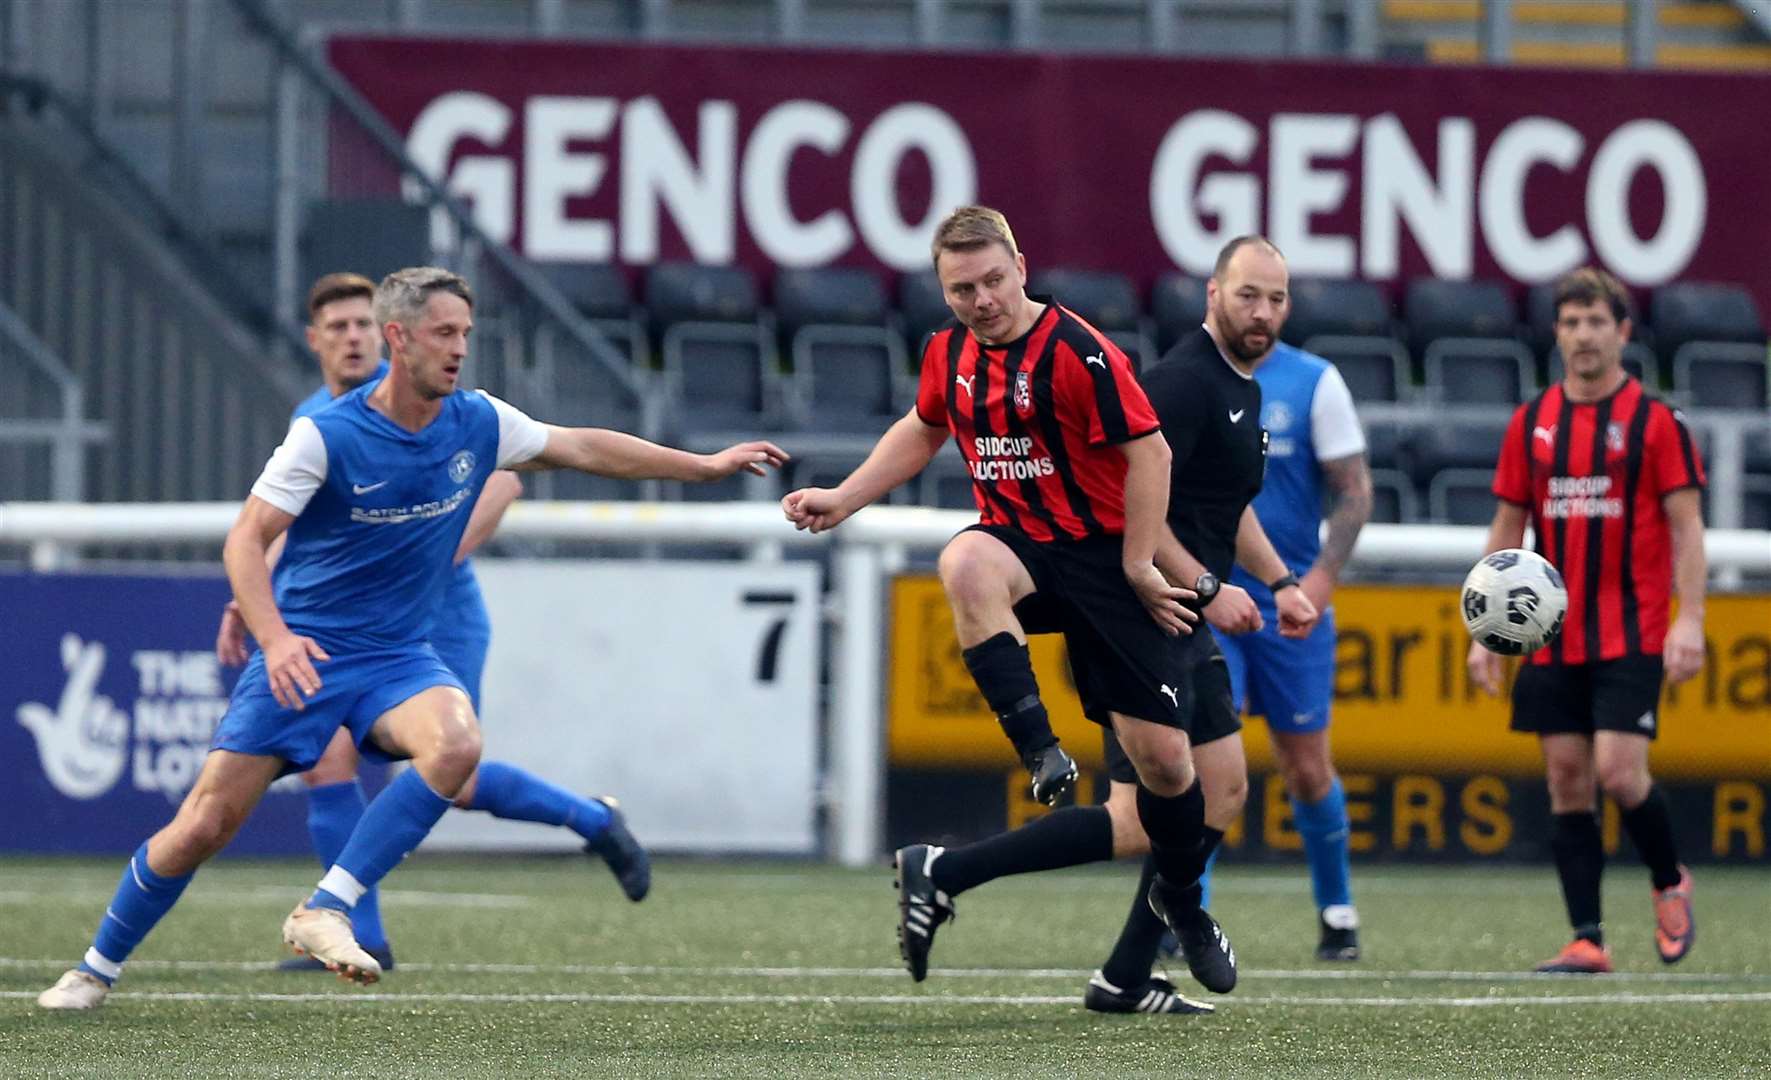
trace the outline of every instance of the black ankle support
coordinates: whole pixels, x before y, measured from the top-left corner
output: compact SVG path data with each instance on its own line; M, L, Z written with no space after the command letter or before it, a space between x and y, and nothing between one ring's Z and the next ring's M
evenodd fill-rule
M1024 760L1057 742L1039 694L1027 647L1005 630L962 652L963 658L976 683L1020 757Z

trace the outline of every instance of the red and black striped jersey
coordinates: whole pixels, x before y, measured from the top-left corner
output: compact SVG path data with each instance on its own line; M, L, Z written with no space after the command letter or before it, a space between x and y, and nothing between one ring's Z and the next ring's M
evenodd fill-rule
M1044 296L1031 298L1046 305L1028 332L1014 342L984 346L962 325L952 324L934 333L924 345L916 411L925 424L948 427L967 463L982 523L1012 527L1041 542L1123 534L1126 461L1114 446L1158 431L1157 419L1123 352L1085 321Z
M1670 526L1662 501L1668 492L1705 484L1702 461L1679 412L1647 395L1637 378L1630 377L1618 391L1600 401L1580 403L1569 401L1558 383L1514 413L1498 459L1493 488L1496 497L1528 509L1537 551L1560 570L1568 588L1568 610L1560 636L1526 662L1576 664L1642 654L1660 655L1667 629L1673 570Z

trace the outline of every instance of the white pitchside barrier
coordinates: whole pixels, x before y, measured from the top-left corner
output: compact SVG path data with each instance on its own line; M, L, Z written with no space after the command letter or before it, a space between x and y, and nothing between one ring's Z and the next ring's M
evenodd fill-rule
M825 612L836 630L830 724L829 852L846 865L866 865L880 850L883 815L884 742L882 726L886 620L883 605L887 576L903 566L907 551L936 549L977 517L967 512L906 507L874 507L863 511L834 532L816 537L790 529L773 501L717 504L548 502L531 501L512 506L498 532L504 539L751 544L754 558L777 558L784 545L834 544L834 587ZM237 503L173 504L0 503L0 544L30 544L33 567L48 570L65 564L64 545L221 541L240 510ZM1362 532L1353 559L1355 567L1460 571L1473 564L1482 552L1486 531L1478 526L1370 525ZM1705 536L1710 567L1722 581L1738 580L1740 574L1771 575L1771 531L1711 529Z

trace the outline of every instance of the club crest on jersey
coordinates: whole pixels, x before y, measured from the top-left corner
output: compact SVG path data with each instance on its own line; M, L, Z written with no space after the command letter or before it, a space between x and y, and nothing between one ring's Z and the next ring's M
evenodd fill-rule
M1612 453L1623 453L1625 446L1625 433L1621 424L1615 421L1608 424L1606 435L1608 450Z
M476 457L470 450L460 450L450 460L447 467L449 477L454 483L459 484L465 483L472 474L476 464Z
M1019 371L1016 375L1013 393L1013 401L1018 414L1024 417L1031 415L1033 408L1030 377L1029 373L1025 371Z
M1262 414L1263 427L1277 434L1282 434L1288 431L1292 424L1292 415L1288 406L1282 401L1273 401L1266 404Z

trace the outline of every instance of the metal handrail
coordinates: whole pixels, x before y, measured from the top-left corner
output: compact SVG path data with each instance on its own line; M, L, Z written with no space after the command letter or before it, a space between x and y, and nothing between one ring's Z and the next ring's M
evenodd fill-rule
M464 240L473 241L555 321L562 326L635 400L644 400L640 380L613 345L526 259L482 231L464 205L431 176L408 154L400 137L376 109L327 62L313 55L263 0L230 0L249 26L257 29L282 60L294 66L312 84L325 93L330 102L343 109L406 176L413 178L435 208L440 206L449 214Z
M299 331L280 324L264 301L249 291L230 270L225 257L206 240L204 231L166 200L132 163L101 134L86 109L42 79L0 74L0 98L17 98L32 116L49 107L79 138L91 161L103 167L138 208L146 210L159 234L213 294L235 316L260 333L279 336L295 349L295 355L304 355L305 343Z
M0 302L0 338L57 385L60 391L62 416L55 420L0 420L0 442L44 442L51 447L51 489L55 498L64 501L81 500L85 467L84 454L85 444L109 441L110 426L83 418L84 403L82 382L5 303Z

